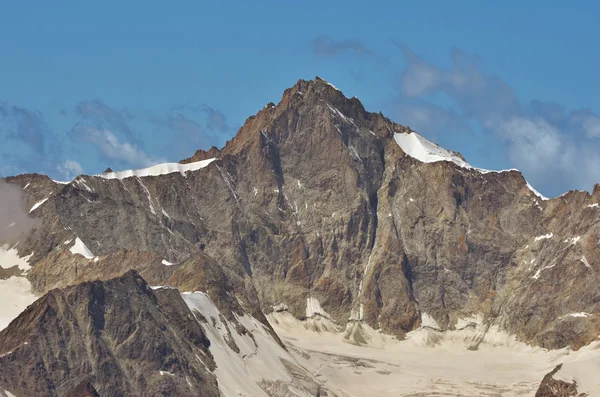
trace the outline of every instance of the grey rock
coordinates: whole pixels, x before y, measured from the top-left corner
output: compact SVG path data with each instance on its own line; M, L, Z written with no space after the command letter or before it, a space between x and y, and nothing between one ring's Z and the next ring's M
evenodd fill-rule
M176 290L161 290L154 292L137 273L131 271L119 278L102 282L87 282L61 290L52 290L33 304L0 333L0 388L19 396L62 396L81 389L81 382L90 383L100 396L140 396L144 395L219 396L216 379L210 370L214 368L214 362L208 348L210 343L199 324L188 319L192 315ZM204 352L206 367L195 358L198 351ZM83 390L92 390L84 385Z
M67 393L62 397L101 397L93 386L89 381L84 380L76 386Z

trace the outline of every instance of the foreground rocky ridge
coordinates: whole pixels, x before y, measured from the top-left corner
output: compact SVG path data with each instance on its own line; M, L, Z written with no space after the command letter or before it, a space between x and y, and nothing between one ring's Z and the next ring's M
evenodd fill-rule
M39 299L0 333L0 393L19 396L145 396L149 395L178 396L266 395L273 396L328 396L326 389L299 366L272 335L272 331L240 308L227 320L207 293L181 293L173 288L152 288L133 270L118 278L105 281L86 282L63 289L52 290Z
M88 282L62 290L53 290L37 301L0 333L0 387L18 396L63 396L89 382L101 396L161 395L194 395L219 396L216 379L210 371L216 366L208 349L210 342L198 323L189 321L186 315L187 307L176 291L152 291L140 276L130 271L118 279L105 282ZM184 376L176 378L162 375L175 371ZM204 357L203 364L194 357L199 353Z

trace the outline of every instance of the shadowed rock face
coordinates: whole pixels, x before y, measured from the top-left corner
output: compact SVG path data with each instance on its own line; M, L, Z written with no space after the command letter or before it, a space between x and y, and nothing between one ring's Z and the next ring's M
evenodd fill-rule
M71 395L130 396L137 395L218 396L217 383L213 374L214 362L208 348L210 343L199 324L189 320L189 310L176 290L161 290L154 292L137 273L130 271L117 279L101 282L88 282L61 290L53 290L37 301L0 333L0 388L19 396L56 396ZM199 351L203 352L206 366L194 358Z
M49 199L31 214L41 221L17 246L21 255L33 254L29 279L39 292L95 278L111 278L134 267L153 285L169 285L186 290L218 289L225 280L232 295L223 294L222 307L238 305L237 298L258 317L280 303L299 319L313 314L306 302L316 302L334 321L344 325L349 318L364 321L376 329L400 336L420 325L423 312L431 315L442 330L453 328L459 318L478 314L528 342L552 349L569 345L577 348L594 340L600 331L600 284L596 276L600 268L599 187L593 193L573 192L545 202L531 191L519 171L482 172L447 162L424 163L407 155L394 140L395 133L410 133L410 129L392 122L379 114L367 112L356 98L349 99L320 78L300 82L285 91L278 105L270 104L248 120L225 148L197 152L182 164L218 157L207 167L192 172L109 180L99 176L81 176L64 186L37 175L22 175L5 180L24 189L29 207L45 198ZM88 259L68 252L77 236L98 259Z

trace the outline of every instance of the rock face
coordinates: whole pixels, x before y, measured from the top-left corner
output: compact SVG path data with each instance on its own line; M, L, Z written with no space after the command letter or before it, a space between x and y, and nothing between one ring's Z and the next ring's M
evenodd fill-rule
M428 319L442 330L453 329L461 318L478 315L526 342L549 348L580 347L594 340L600 332L600 285L596 276L600 270L599 185L592 194L576 191L547 201L533 191L518 171L489 172L471 167L457 154L444 151L405 127L394 123L380 114L367 112L357 98L350 99L320 78L300 82L285 91L278 105L271 103L247 121L225 148L198 152L175 168L162 166L136 172L81 176L67 184L59 184L39 175L22 175L5 180L24 189L28 209L45 199L31 214L41 222L19 241L18 252L23 256L32 254L29 279L38 292L96 278L109 279L134 267L152 285L170 285L186 291L219 289L213 281L226 282L232 296L222 293L222 308L242 302L257 318L277 307L300 319L324 317L343 327L348 321L364 322L374 328L401 337Z
M90 382L84 380L65 395L64 397L101 397Z
M64 396L82 388L81 382L90 383L82 389L103 396L164 395L193 396L198 395L219 396L216 379L210 371L215 365L208 348L210 344L200 325L187 319L188 309L176 290L162 290L154 292L137 273L131 271L119 278L105 282L88 282L62 290L53 290L31 306L0 334L0 387L18 396ZM204 365L195 358L199 351L204 353ZM163 375L167 373L178 373L177 377Z
M578 393L576 383L569 383L562 380L558 380L554 379L554 375L561 370L562 365L558 365L555 369L545 376L540 386L535 395L535 397L588 397L588 393Z

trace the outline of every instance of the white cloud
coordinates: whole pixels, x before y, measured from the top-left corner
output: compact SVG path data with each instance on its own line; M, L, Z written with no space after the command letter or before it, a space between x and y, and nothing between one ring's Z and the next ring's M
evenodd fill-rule
M516 92L502 80L485 72L479 59L456 49L451 52L451 67L442 69L426 62L404 46L398 45L402 51L407 65L400 79L400 89L401 93L399 115L407 121L425 129L420 131L426 134L435 134L442 131L468 135L469 129L461 126L473 126L485 134L486 140L505 150L511 165L521 170L534 186L538 187L548 195L556 195L570 189L591 189L594 183L600 182L600 140L600 117L590 110L580 110L569 112L560 104L535 100L523 105L518 99ZM451 101L450 105L443 109L429 98L439 98L440 94ZM443 129L450 122L457 128Z
M440 74L434 69L425 64L421 64L417 67L408 68L402 78L403 82L402 88L405 96L411 98L422 96L430 91L440 84L442 80Z
M117 136L107 129L103 128L96 128L88 125L78 124L73 128L72 133L79 141L91 143L95 146L103 157L123 163L133 167L147 167L164 161L149 156L143 149L136 145L128 142L121 142Z
M591 111L587 110L582 111L574 112L571 118L571 122L578 124L584 134L589 138L600 138L600 117L599 117Z
M512 119L504 121L494 127L500 136L509 143L509 155L513 163L524 172L530 175L536 175L547 170L547 166L553 162L561 164L561 160L563 144L559 131L542 118L536 118L532 119L520 117L513 117Z
M71 180L75 178L75 177L84 173L83 169L80 164L76 161L72 160L67 160L57 166L57 171L64 175L66 179Z
M459 131L467 133L471 131L470 127L464 123L460 116L452 109L446 108L426 102L416 101L404 101L399 105L398 119L415 131L426 131L432 134L454 132Z

